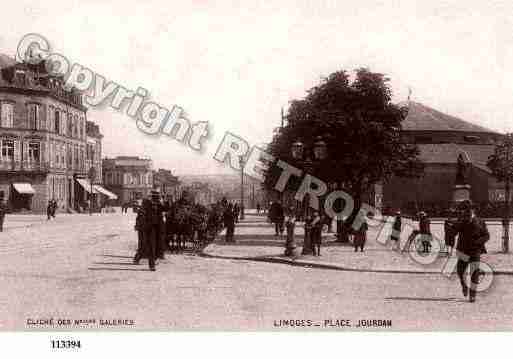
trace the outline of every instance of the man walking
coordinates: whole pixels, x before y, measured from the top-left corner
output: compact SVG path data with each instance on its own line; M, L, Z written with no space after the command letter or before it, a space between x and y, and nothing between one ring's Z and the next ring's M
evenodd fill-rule
M365 211L361 211L359 215L361 216L361 224L359 228L354 232L353 240L354 250L356 252L358 252L358 247L362 253L364 250L365 245L367 237L368 223L367 225L366 215Z
M52 204L51 208L52 206L51 213L53 218L55 218L56 214L56 211L58 207L57 202L55 199L52 199Z
M47 220L50 220L52 217L53 204L52 200L49 200L48 202L46 212L47 210Z
M142 216L143 216L142 220L143 240L144 245L141 247L148 257L150 271L155 271L156 258L157 236L156 229L154 224L155 220L154 218L155 214L153 211L154 207L152 201L149 199L144 199L141 206L143 211ZM141 257L137 256L134 260Z
M164 250L165 252L165 243L163 233L163 217L164 207L160 201L160 193L157 191L151 191L151 203L152 207L151 214L152 234L155 238L156 253L156 257L160 259L165 259Z
M456 248L458 257L457 268L458 275L462 288L463 294L466 298L469 294L469 302L475 302L476 294L476 290L478 283L480 271L479 268L481 254L486 253L485 243L488 241L490 236L485 222L476 217L471 201L467 200L460 205L460 221L455 224L454 229L458 236ZM469 269L471 281L470 286L470 293L465 277L465 273L468 267Z

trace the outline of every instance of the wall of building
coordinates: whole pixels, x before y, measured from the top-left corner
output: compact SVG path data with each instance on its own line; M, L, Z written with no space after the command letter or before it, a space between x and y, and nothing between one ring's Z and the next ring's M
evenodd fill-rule
M49 199L56 199L60 211L74 206L75 195L74 176L86 176L85 161L86 113L84 109L74 107L51 96L39 95L29 91L25 92L17 90L10 91L5 89L0 92L0 111L3 104L11 104L13 108L13 120L12 127L0 127L0 152L4 140L12 140L14 144L14 158L5 157L0 154L0 188L4 189L6 194L10 193L11 184L23 177L25 182L30 183L36 192L32 201L32 211L44 212ZM29 156L29 145L39 143L39 160ZM28 117L32 114L28 108L35 104L39 108L36 124Z
M456 164L426 164L424 176L418 179L410 179L394 177L383 185L383 204L385 208L398 209L403 209L413 202L422 203L446 203L452 201L453 190L454 188L457 169ZM473 167L468 170L468 181L471 186L471 199L476 202L486 202L489 198L489 194L490 182L493 181L490 174L478 168Z

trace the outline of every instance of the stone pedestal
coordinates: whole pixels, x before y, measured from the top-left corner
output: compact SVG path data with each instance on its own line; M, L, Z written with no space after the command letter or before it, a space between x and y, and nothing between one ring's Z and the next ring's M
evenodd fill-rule
M453 189L453 193L452 200L453 202L458 203L466 200L470 200L470 192L471 186L467 184L463 185L455 185Z

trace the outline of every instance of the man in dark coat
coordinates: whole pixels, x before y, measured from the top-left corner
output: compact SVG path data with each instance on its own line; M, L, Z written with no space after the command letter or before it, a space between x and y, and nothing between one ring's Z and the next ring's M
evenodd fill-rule
M269 218L271 222L275 224L275 235L278 236L282 234L283 232L284 212L283 207L279 201L276 201L271 204L269 211Z
M421 237L421 241L423 248L423 253L429 253L431 246L431 241L432 237L430 229L430 220L426 213L421 211L420 215L419 226L419 233Z
M314 209L313 216L311 224L310 234L310 238L312 247L313 255L316 256L320 256L320 250L322 238L322 229L323 223L318 211Z
M52 212L52 217L55 218L57 207L58 209L57 201L54 199L52 199L52 207L51 214Z
M146 256L148 257L149 267L151 271L155 271L156 249L156 240L155 227L153 224L153 206L152 201L148 199L144 199L141 206L138 210L138 217L136 220L136 229L140 234L140 238L142 241L134 258L134 263L138 263L141 258Z
M48 202L46 212L47 210L47 220L50 220L52 217L53 204L52 200L49 200Z
M152 207L151 214L152 234L155 238L156 252L156 257L160 259L165 259L164 253L166 245L165 244L165 239L163 234L164 228L163 213L166 211L160 200L160 193L156 191L151 191L151 203Z
M465 271L469 268L471 279L469 301L474 303L476 295L476 289L478 284L480 271L479 268L481 254L486 253L485 243L488 241L490 236L485 222L477 217L474 212L473 207L471 202L467 200L460 205L460 220L454 225L454 229L458 236L456 249L458 254L457 271L462 288L463 295L466 297L469 293L469 289L465 280Z
M133 259L133 264L139 264L140 259L144 258L148 258L148 249L146 245L146 242L144 237L145 233L149 232L149 228L148 223L149 223L148 218L149 213L146 213L147 209L145 208L150 206L146 204L146 207L141 207L143 206L138 207L137 211L136 222L134 228L138 235L138 245L136 253Z
M223 215L223 218L224 224L226 228L226 236L225 238L226 242L234 242L235 217L232 204L230 203L226 209Z

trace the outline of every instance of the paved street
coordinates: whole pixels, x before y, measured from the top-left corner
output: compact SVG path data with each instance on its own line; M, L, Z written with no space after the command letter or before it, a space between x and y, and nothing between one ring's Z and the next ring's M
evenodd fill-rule
M306 329L349 329L325 326L325 320L350 320L353 327L361 319L377 319L392 320L392 330L445 330L450 329L473 330L513 329L513 275L497 275L493 288L475 304L464 302L457 282L435 274L396 274L373 272L338 271L236 259L211 258L187 255L170 255L158 265L157 272L148 272L145 260L138 266L130 264L136 245L136 235L133 229L134 213L123 214L84 215L60 215L49 223L41 216L7 216L7 232L0 234L0 326L1 330L24 329L116 329L171 329L175 330L198 329L233 330L247 329L270 330L295 330L289 326L278 326L280 321L305 320L297 324L316 325ZM236 229L237 244L230 246L215 244L220 248L270 248L276 255L282 252L281 244L272 238L272 229L262 221L250 216L247 222ZM57 325L58 319L95 320L88 324ZM28 325L26 321L45 320L53 319L53 325ZM112 320L126 320L114 327ZM252 241L244 246L240 240ZM102 325L99 320L111 320Z

